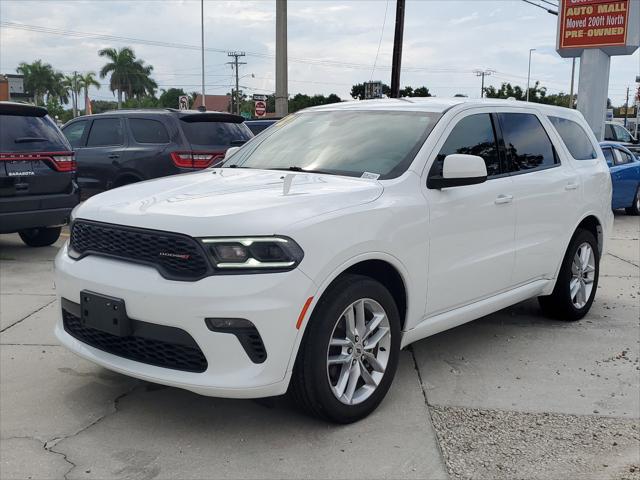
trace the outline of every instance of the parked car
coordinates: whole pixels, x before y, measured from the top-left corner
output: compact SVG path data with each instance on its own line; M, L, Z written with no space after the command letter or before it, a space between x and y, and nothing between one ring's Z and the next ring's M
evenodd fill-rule
M122 110L75 118L67 123L62 129L75 151L78 168L78 180L84 197L109 189L149 179L202 169L223 161L227 147L241 145L254 135L243 123L244 119L240 116L217 112L183 111L172 109L147 110Z
M73 153L69 144L48 114L46 109L30 105L10 102L0 102L0 233L18 233L26 245L36 247L47 246L56 242L60 235L62 225L68 222L71 211L79 202L78 188L75 179L76 166Z
M607 163L610 169L613 187L612 204L612 209L625 209L627 214L634 215L640 215L640 159L624 146L614 142L601 142L600 144Z
M598 287L599 265L612 227L611 178L597 141L579 111L559 107L514 101L425 98L332 104L299 112L243 145L221 168L129 186L88 199L76 210L69 241L55 259L56 285L62 308L55 332L61 344L84 358L124 374L213 396L251 398L291 393L311 413L335 422L353 422L372 412L383 399L393 380L401 348L418 340L536 296L544 312L562 320L579 320L589 311Z
M605 122L605 131L604 140L618 143L624 145L636 154L640 153L640 149L639 140L632 135L623 125L615 122L607 121L609 122Z
M269 127L273 125L279 121L279 119L275 119L250 120L245 121L246 126L247 125L254 135L257 135Z

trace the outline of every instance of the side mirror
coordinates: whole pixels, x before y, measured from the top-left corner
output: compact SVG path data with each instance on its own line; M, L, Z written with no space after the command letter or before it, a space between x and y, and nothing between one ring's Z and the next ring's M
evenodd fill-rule
M486 165L483 158L475 155L457 154L453 154L445 157L443 164L443 172L442 176L430 175L427 181L427 187L431 189L438 189L478 184L487 181L487 174Z
M236 152L241 147L231 147L227 149L225 153L224 160L226 160Z

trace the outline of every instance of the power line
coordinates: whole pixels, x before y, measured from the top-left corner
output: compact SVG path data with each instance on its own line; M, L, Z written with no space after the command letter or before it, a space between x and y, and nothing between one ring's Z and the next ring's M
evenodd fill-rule
M373 66L370 77L370 81L372 81L380 51L381 46L383 38L386 22L389 3L389 0L386 0L384 16L381 31L379 42Z
M537 3L535 3L529 0L521 0L524 1L526 3L530 4L539 8L543 9L549 13L557 16L558 15L558 11L555 11L548 8L544 6Z

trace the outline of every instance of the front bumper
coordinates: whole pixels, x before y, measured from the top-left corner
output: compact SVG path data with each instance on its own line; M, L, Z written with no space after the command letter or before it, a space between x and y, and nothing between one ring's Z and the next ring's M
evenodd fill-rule
M283 394L287 389L293 362L294 347L298 342L297 318L306 299L314 294L315 284L298 269L289 272L257 275L222 275L207 277L196 282L183 282L164 279L154 268L96 256L88 256L78 261L68 258L66 244L55 259L55 279L58 298L80 304L80 291L85 290L123 299L129 317L139 321L179 328L191 335L206 357L207 367L202 374L160 367L127 359L92 347L71 336L64 328L61 311L54 332L62 344L75 353L106 368L134 377L153 382L182 388L204 395L235 398L256 398ZM251 321L260 333L267 353L266 361L258 364L253 363L234 334L213 332L205 325L205 318L243 318Z

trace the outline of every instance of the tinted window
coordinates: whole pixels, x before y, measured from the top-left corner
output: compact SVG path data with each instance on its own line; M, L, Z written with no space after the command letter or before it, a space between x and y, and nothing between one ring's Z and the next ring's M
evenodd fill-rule
M139 143L164 144L169 142L169 135L164 125L160 122L155 120L130 118L129 123L135 141Z
M597 158L597 154L592 144L584 130L578 123L564 118L556 117L549 117L549 119L556 129L567 147L573 158L577 160L588 160Z
M448 155L455 154L464 154L480 156L484 159L486 165L488 177L494 176L501 173L499 156L494 131L492 120L490 114L475 114L464 118L455 126L440 151L429 174L441 176L444 158Z
M506 149L511 162L511 170L516 171L525 171L549 167L557 163L555 153L551 141L539 120L534 114L518 113L499 113L499 117Z
M81 142L84 131L89 122L87 121L79 121L66 126L63 130L64 134L73 148L82 146Z
M91 128L87 142L87 146L93 147L98 146L102 146L123 145L123 133L120 119L114 118L107 118L105 119L98 119L94 120Z
M66 151L71 150L67 141L53 121L47 116L42 117L34 116L4 115L0 115L0 152L6 153L21 152L45 152Z
M193 145L206 146L232 146L234 142L243 142L248 140L252 137L252 133L244 124L228 123L209 121L181 121L180 123L189 143Z
M612 125L610 124L605 124L605 134L604 139L608 141L614 141L616 140Z
M603 148L602 150L605 158L608 164L613 165L614 163L614 156L611 148Z
M384 178L395 178L407 169L440 115L435 113L382 111L345 111L308 112L290 116L263 132L231 157L231 162L242 167L265 169L282 169L287 170L291 167L349 176L362 176L365 171Z

